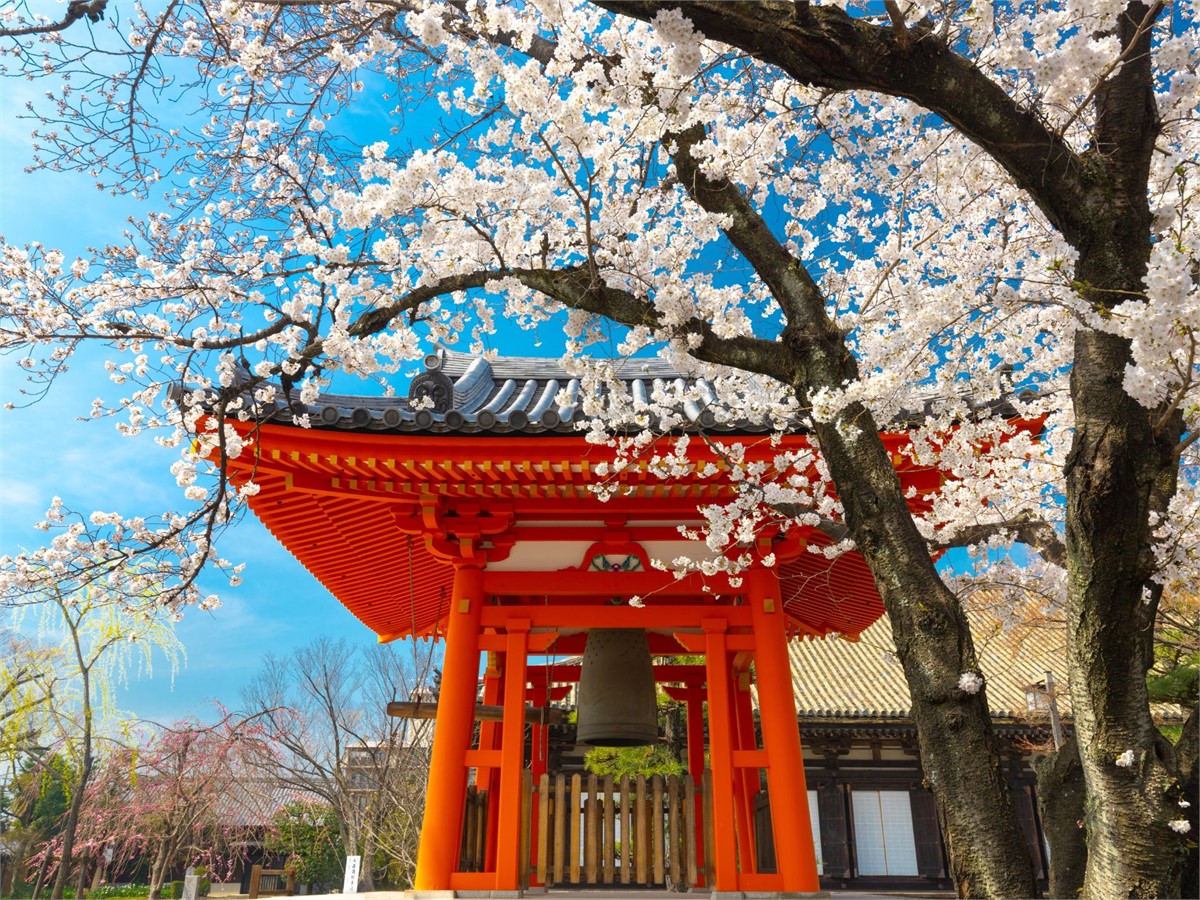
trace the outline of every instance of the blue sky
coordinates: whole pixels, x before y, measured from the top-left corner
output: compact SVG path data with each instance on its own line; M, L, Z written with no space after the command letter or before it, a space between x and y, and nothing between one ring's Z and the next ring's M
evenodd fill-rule
M212 614L190 610L177 628L188 658L172 683L167 665L155 665L154 678L132 681L115 702L138 717L166 723L187 714L208 715L214 698L236 707L239 688L250 679L267 653L285 654L319 636L343 637L359 645L374 643L374 635L356 620L272 538L255 518L245 518L223 542L228 557L248 563L244 584L230 589L221 578L211 578L206 590L221 594L224 606ZM79 356L70 373L38 405L0 412L0 555L43 544L47 535L32 528L57 494L73 509L150 513L181 504L182 496L168 470L178 451L160 449L148 437L125 439L106 421L79 421L107 384L101 351ZM134 203L98 192L89 178L75 174L22 171L30 160L30 121L17 119L29 92L42 89L40 85L0 78L0 232L11 245L37 241L72 255L121 236L126 217L138 210ZM0 403L20 402L19 390L26 384L13 356L0 357Z

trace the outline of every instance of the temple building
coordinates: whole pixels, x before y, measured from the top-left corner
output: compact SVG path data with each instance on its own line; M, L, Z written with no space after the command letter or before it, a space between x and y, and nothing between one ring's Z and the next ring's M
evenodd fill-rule
M231 464L235 479L258 485L250 507L276 537L382 641L410 638L446 641L415 887L425 891L518 893L539 886L620 885L702 887L730 894L816 894L823 876L854 877L875 865L860 839L841 861L830 798L845 790L851 757L823 736L806 752L797 726L796 683L816 685L828 674L796 666L797 638L864 635L883 613L869 570L854 551L830 558L811 550L831 540L815 528L781 524L760 530L736 549L751 562L735 576L679 528L702 524L701 508L734 498L746 465L772 469L780 453L809 448L801 432L773 438L773 424L729 417L710 383L680 376L658 360L630 360L607 402L626 410L674 409L668 420L638 419L661 433L653 452L666 457L682 434L704 434L666 480L643 458L615 467L613 448L588 442L580 427L596 399L554 361L519 358L492 360L442 352L430 355L403 398L323 396L313 405L280 403L241 425L249 445ZM579 684L578 739L600 747L656 741L653 696L657 683L686 710L687 775L681 778L600 778L551 769L550 706ZM916 510L927 504L943 479L936 467L914 465L904 452L908 433L901 424L882 436ZM655 564L700 552L714 564L682 575ZM881 836L888 837L891 791L876 786ZM867 833L862 802L843 818L846 829ZM834 761L810 778L813 758Z

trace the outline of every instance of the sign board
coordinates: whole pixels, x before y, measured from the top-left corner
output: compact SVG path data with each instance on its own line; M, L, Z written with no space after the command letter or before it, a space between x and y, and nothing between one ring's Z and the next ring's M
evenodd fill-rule
M184 879L183 900L197 900L198 894L199 877L194 874L187 874Z
M361 861L361 856L356 855L354 856L347 856L346 861L345 874L342 892L344 894L353 894L358 892L358 885Z

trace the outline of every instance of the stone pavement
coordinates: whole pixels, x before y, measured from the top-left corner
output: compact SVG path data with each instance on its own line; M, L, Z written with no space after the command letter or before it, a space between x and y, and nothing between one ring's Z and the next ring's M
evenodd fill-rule
M735 900L734 894L701 892L678 893L661 890L634 890L622 889L600 890L535 890L523 894L529 900L540 898L547 900ZM817 894L786 894L787 899L807 897L843 900L944 900L954 897L953 892L879 891L840 890L835 889ZM394 891L379 891L370 893L313 895L306 900L454 900L456 893L449 891L400 892ZM475 898L479 900L502 900L519 896L516 892L457 892L458 898ZM767 900L778 895L749 893L735 895L743 900Z

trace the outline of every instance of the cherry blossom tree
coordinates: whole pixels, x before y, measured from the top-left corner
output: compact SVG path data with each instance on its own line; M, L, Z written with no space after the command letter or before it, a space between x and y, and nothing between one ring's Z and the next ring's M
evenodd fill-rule
M48 100L34 107L41 165L86 170L101 188L146 197L147 211L126 238L77 261L50 246L4 247L0 347L19 354L36 399L89 343L110 347L113 390L91 413L180 449L181 509L158 513L49 511L50 546L4 559L2 591L17 603L52 575L99 582L131 612L146 603L216 605L196 584L204 567L242 577L217 551L217 538L255 485L232 485L223 466L253 439L235 428L352 375L385 385L432 343L486 349L500 318L534 329L564 323L566 364L591 388L612 372L597 356L656 348L684 373L704 374L721 386L722 414L810 432L820 459L781 454L770 467L739 466L737 445L723 448L744 479L738 500L710 511L699 536L737 567L765 525L809 524L867 558L884 602L912 695L923 764L946 833L955 883L962 895L1033 896L1037 890L1005 786L958 582L940 576L931 559L949 545L975 545L987 563L1022 545L1022 580L1063 611L1068 624L1071 698L1086 789L1089 897L1176 894L1189 843L1177 750L1153 727L1145 685L1163 584L1196 579L1197 159L1196 2L927 3L507 2L500 0L229 0L145 8L110 2L71 3L57 20L12 0L2 7L10 74L46 79ZM667 391L644 403L612 393L588 434L617 448L613 479L637 455L665 478L689 464L686 438L666 440L679 398ZM938 465L949 478L928 511L912 513L878 431L898 420L911 430L913 462ZM1013 432L996 401L1045 425L1038 440Z
M205 864L213 873L227 873L248 847L262 838L271 817L259 822L245 807L258 808L262 803L253 794L254 770L247 765L248 757L264 752L264 734L258 722L223 712L215 724L188 718L168 727L156 727L150 737L139 745L117 749L105 756L83 798L79 820L80 844L98 859L110 848L114 866L149 864L150 898L158 897L171 872L195 864Z

